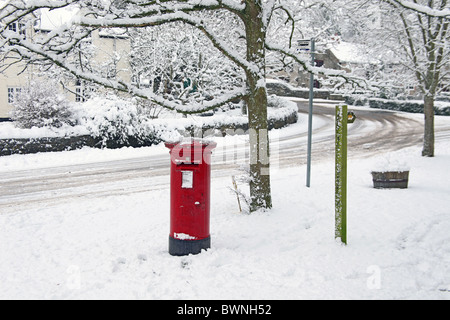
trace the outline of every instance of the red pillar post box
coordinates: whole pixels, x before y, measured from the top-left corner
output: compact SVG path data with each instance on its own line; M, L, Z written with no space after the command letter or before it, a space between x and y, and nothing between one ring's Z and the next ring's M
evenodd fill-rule
M188 142L166 142L165 146L170 149L171 161L171 168L170 219L169 252L171 255L178 256L200 253L202 249L206 249L210 248L210 168L212 149L216 148L216 143L203 140L192 140Z

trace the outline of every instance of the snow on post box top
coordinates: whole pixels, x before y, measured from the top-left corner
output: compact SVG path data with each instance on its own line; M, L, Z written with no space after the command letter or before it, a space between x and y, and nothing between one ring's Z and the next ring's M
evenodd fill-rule
M172 163L177 164L202 164L204 160L205 164L210 164L210 155L212 151L216 146L216 142L202 139L191 139L193 140L170 142L165 142L165 146L170 149L171 159Z

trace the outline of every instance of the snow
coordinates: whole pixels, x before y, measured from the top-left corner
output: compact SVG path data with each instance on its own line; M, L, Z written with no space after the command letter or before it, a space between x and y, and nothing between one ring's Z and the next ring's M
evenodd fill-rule
M422 13L428 16L439 17L447 17L447 19L450 15L450 9L446 8L436 9L426 5L418 4L415 2L399 0L390 0L391 3L399 5L417 12Z
M388 154L381 157L379 157L379 161L373 165L373 166L372 170L376 172L385 172L389 171L398 172L408 171L411 169L406 160L401 157L395 156L397 155Z
M52 152L23 155L13 155L5 157L0 157L0 173L15 171L32 170L39 169L52 168L56 164L59 166L70 166L82 164L93 164L101 162L127 160L138 157L148 157L160 154L165 154L167 151L163 144L157 146L140 148L136 149L131 147L127 147L119 149L99 149L86 147L79 150L59 152L61 153Z
M450 141L440 139L436 144L436 158L420 157L420 147L413 147L369 158L350 158L348 165L348 245L344 246L334 240L334 161L313 162L311 188L304 187L306 166L280 167L272 170L273 210L250 215L240 214L235 194L229 192L231 177L212 170L211 227L212 248L196 256L174 257L167 253L169 226L169 176L144 177L120 182L123 193L96 193L93 186L84 186L87 195L51 202L14 206L0 206L0 251L2 255L0 262L0 299L311 299L450 299L450 217L449 213L450 175ZM84 149L68 152L0 157L0 171L8 172L54 165L79 164L166 154L169 163L168 150L161 145L147 148L111 150ZM386 159L407 164L411 169L409 189L378 190L372 187L370 172ZM288 133L302 123L280 130ZM137 192L125 192L137 186L143 186ZM224 138L215 138L218 143L230 143ZM101 187L108 187L108 182L98 182Z
M374 59L372 55L367 52L367 48L363 47L364 46L358 44L341 41L333 44L330 49L337 58L339 60L343 62L352 63L362 64L369 63L373 63L375 64L379 62L378 60Z
M59 137L81 135L86 135L90 133L87 128L83 126L76 126L74 127L66 125L60 128L40 127L42 128L35 127L28 129L21 129L16 127L13 122L4 122L0 124L0 139L35 139L45 137Z
M174 237L175 239L184 240L193 240L197 239L196 237L192 236L188 235L190 234L180 233L174 233Z
M40 9L40 22L39 29L44 30L51 31L59 28L63 25L70 22L70 21L78 12L80 9L68 6L70 7L64 8L54 9L50 11L49 9Z

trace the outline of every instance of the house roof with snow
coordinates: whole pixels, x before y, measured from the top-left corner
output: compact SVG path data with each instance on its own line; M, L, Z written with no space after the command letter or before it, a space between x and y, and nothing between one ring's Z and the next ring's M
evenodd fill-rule
M51 10L47 9L40 9L40 21L37 27L39 29L42 31L50 31L54 30L58 28L64 24L69 22L74 16L78 14L79 10L78 8L62 8L58 9Z
M377 51L363 44L353 43L342 41L341 40L335 42L328 45L328 49L333 53L338 60L345 63L360 64L379 64L383 62L387 62L393 64L397 64L401 62L398 56L390 50L381 50Z
M370 53L364 45L340 41L334 43L329 46L329 50L342 62L360 64L375 64L379 63L379 59L370 54Z
M64 7L66 8L52 9L54 10L42 9L40 11L40 19L39 23L36 28L41 31L45 31L47 32L52 31L71 21L73 17L80 13L80 9L76 7ZM110 28L99 30L99 36L103 38L127 38L128 36L125 32L126 30L122 28Z

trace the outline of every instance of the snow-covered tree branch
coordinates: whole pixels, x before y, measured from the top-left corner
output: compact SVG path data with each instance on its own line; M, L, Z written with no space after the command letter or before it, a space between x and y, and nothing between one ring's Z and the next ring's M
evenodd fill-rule
M442 18L450 19L450 9L448 6L447 1L442 1L441 3L437 3L437 6L435 7L432 6L432 2L428 2L427 4L421 4L416 1L398 0L384 0L384 1L393 5L414 11L418 13L426 15L431 17Z
M387 84L393 89L398 88L407 94L413 89L423 97L425 118L423 156L434 156L434 101L438 95L448 89L448 73L450 57L449 44L450 37L449 30L449 4L447 0L395 0L361 1L337 0L338 6L346 8L343 14L343 21L353 26L352 37L357 41L366 44L373 56L379 55L381 59L375 71L389 77Z
M336 80L335 88L338 89L345 84L349 84L352 88L361 88L361 89L377 91L380 88L374 84L371 84L367 79L348 74L345 70L337 70L327 69L316 67L311 65L310 59L306 59L295 50L294 49L284 48L266 41L266 49L277 52L282 54L287 57L291 58L302 67L304 71L317 75L321 75L332 78Z
M168 109L187 114L212 110L237 99L246 101L251 132L250 169L251 211L272 207L270 191L270 164L266 161L268 153L266 67L267 51L274 52L287 63L294 61L300 64L306 71L321 74L339 79L337 86L344 83L360 86L368 86L362 79L352 77L345 72L329 71L312 66L295 52L294 39L304 36L309 26L302 14L302 10L312 10L316 3L322 5L322 0L301 1L286 0L59 0L10 0L0 8L0 31L3 54L16 55L33 63L50 63L65 70L77 78L95 83L99 85L149 100ZM136 64L140 58L138 52L156 51L157 43L147 38L146 42L130 39L134 53L131 67L135 73L131 82L105 75L99 70L86 64L82 58L76 58L82 44L88 41L94 32L114 32L121 29L125 34L145 39L145 33L154 30L163 33L177 26L195 31L192 35L203 40L196 42L206 49L207 55L190 51L165 37L164 41L172 46L172 60L160 64L149 73L150 68ZM54 10L63 7L76 7L78 12L71 20L48 33L26 37L9 29L12 24L20 21L32 29L41 9ZM208 75L214 73L227 84L221 86ZM322 34L331 28L328 24L315 30ZM189 57L183 62L176 62L183 57ZM141 79L147 81L147 85L142 85ZM216 58L208 61L205 56ZM161 61L165 61L164 55L160 55Z

